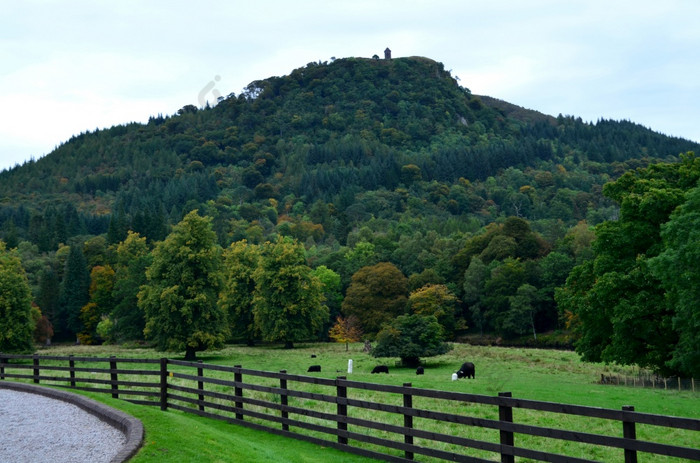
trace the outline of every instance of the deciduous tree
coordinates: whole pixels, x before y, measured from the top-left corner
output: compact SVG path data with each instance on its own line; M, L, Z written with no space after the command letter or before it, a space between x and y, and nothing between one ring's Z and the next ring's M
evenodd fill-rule
M254 345L255 341L260 335L260 330L256 324L253 312L253 297L257 286L253 275L260 263L260 247L243 240L232 243L229 248L225 250L223 255L224 263L223 269L224 283L219 299L219 306L227 313L233 339L243 339L250 346Z
M383 324L406 312L408 280L396 266L388 262L383 262L378 264L361 268L352 277L352 281L346 292L346 296L342 305L342 311L346 316L355 315L361 322L362 329L365 334L374 335L380 330Z
M696 187L686 194L686 201L672 214L670 219L662 228L661 234L665 248L660 255L650 260L651 273L662 281L668 305L676 310L671 324L678 335L678 342L673 350L668 364L675 371L692 378L700 377L700 303L700 242L700 187Z
M259 328L265 341L283 341L286 348L292 348L294 342L313 338L328 319L328 309L322 302L322 290L320 281L312 275L311 268L307 265L302 244L280 236L275 243L267 243L263 245L260 264L254 273L256 288L253 301L255 323Z
M15 253L7 251L4 241L0 241L0 352L17 352L24 353L33 351L33 337L34 325L31 315L31 292L26 275L19 258Z
M137 233L129 231L125 239L117 245L116 254L116 260L115 281L113 293L114 301L114 307L110 315L112 323L106 325L112 328L111 337L117 341L132 340L140 340L144 338L145 315L142 307L138 305L138 294L141 286L147 283L146 270L150 265L152 258L146 238L141 236ZM107 329L103 325L103 330Z
M154 340L159 349L170 351L186 351L186 360L195 360L196 352L222 346L228 332L225 312L216 304L221 286L221 254L209 218L202 217L194 210L186 215L165 240L157 244L153 252L153 261L146 271L147 282L138 294L138 304L145 311L146 323L144 333L148 339Z
M346 351L348 351L350 342L356 342L360 340L362 335L362 332L359 326L359 322L357 318L353 316L344 319L342 316L337 316L335 324L331 328L329 332L329 337L337 342L344 342L346 345Z
M622 175L617 181L605 185L603 193L620 204L620 220L604 222L596 227L596 239L593 243L594 259L574 268L563 289L557 291L557 302L562 311L569 311L579 337L575 347L584 360L633 364L654 369L664 374L680 373L680 364L673 363L673 352L679 344L679 333L674 330L675 308L668 303L662 278L670 276L661 269L669 267L669 259L680 257L673 250L659 260L653 259L664 250L660 231L674 209L685 201L685 192L696 187L700 174L700 160L690 153L682 156L680 162L672 164L660 163ZM657 273L651 272L656 262ZM678 268L684 266L680 260ZM679 240L671 248L680 244Z
M435 316L438 322L442 326L445 337L449 339L454 333L456 324L455 315L455 308L458 301L457 297L444 285L429 284L411 293L408 300L408 305L413 313L426 316L431 315Z
M420 364L420 358L441 355L451 350L452 346L444 342L443 329L435 317L431 315L427 316L415 314L399 316L384 326L377 336L377 343L372 352L373 357L399 357L403 365L413 367Z

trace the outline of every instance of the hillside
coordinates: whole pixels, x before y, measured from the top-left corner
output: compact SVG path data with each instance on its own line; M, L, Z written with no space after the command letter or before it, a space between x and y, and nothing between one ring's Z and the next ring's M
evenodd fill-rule
M210 108L184 107L172 116L154 115L147 124L129 124L74 136L43 158L0 173L0 236L12 247L19 246L37 300L42 298L42 276L53 272L56 285L61 284L67 244L84 243L89 266L110 262L115 247L133 229L152 243L163 239L174 224L193 208L210 217L222 247L241 239L257 244L281 234L304 242L310 266L325 265L342 276L343 291L358 268L387 260L397 266L415 287L426 282L446 284L460 299L460 315L469 327L494 328L469 310L464 274L473 255L483 253L490 267L511 258L537 265L554 249L570 259L549 280L529 267L530 283L546 292L536 323L538 331L557 327L557 313L550 295L574 263L587 256L571 244L579 222L593 225L617 216L617 205L602 196L602 186L626 171L662 160L674 161L681 152L700 151L697 143L665 136L629 121L599 121L591 125L571 116L548 116L490 97L472 95L439 63L426 58L413 57L388 60L353 58L307 64L285 76L255 80L239 95L229 95Z

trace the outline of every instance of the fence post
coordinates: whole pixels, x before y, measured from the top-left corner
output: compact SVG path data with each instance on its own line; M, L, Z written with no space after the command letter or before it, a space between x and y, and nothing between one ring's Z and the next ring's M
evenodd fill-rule
M280 377L280 383L281 393L280 397L282 406L285 407L288 405L287 386L287 379L283 377ZM284 421L288 418L288 414L287 410L283 408L281 412L281 416ZM282 426L283 431L289 431L289 425L283 421ZM282 374L286 374L288 370L281 370L280 373Z
M40 374L39 359L38 354L34 354L33 357L33 382L37 384L40 382L39 379Z
M623 437L627 439L636 439L636 426L634 421L627 421L625 418L626 412L634 412L634 406L622 406L623 414ZM625 459L625 463L637 463L637 454L636 450L630 449L625 448L624 453Z
M406 444L413 445L413 437L410 432L413 428L413 415L404 412L404 427L407 431L404 435L404 441ZM403 394L403 403L404 407L408 408L412 408L412 394L409 392ZM414 453L410 451L406 450L405 453L405 458L409 460L414 460ZM404 388L411 388L413 384L409 383L403 383Z
M340 435L347 433L347 423L340 420L347 417L347 386L340 386L340 382L347 378L344 376L340 376L336 378L337 392L337 410L338 420L337 424L338 434L338 444L348 445L348 439L346 435Z
M514 445L514 435L512 431L500 430L501 460L502 463L514 463L515 459L512 453L512 448ZM513 423L513 416L512 407L505 405L499 405L499 420L502 422ZM512 397L512 392L500 392L498 397Z
M109 360L110 370L110 378L112 394L112 398L118 398L119 394L118 393L118 375L116 371L117 367L117 362L115 356L110 356L110 362Z
M234 380L237 385L234 390L235 397L239 398L242 397L242 387L239 386L242 382L242 374L240 371L242 365L234 365L235 370L234 371ZM235 408L239 410L243 410L243 402L238 400L235 403ZM237 411L235 415L236 419L243 420L243 414Z
M198 390L200 391L204 391L204 383L202 379L203 375L203 368L202 366L198 366L197 371L197 376L201 379L198 379ZM203 403L204 401L204 395L200 393L198 396L199 404L199 410L203 412L205 408ZM201 365L204 361L200 360L197 362Z
M4 380L5 378L5 359L4 355L0 352L0 380Z
M69 368L70 386L73 388L77 387L76 386L75 377L75 363L73 355L69 355Z
M167 366L168 362L167 358L161 358L160 361L160 407L162 411L166 411L168 406L167 397L167 381L168 375Z

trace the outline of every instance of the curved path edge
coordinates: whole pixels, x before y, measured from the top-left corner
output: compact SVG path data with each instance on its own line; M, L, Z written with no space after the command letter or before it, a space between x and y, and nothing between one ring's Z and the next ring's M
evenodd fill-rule
M9 389L17 391L41 395L73 404L123 432L127 441L113 458L110 463L121 463L126 461L136 454L142 444L144 432L141 421L123 412L88 398L71 392L38 386L31 384L6 381L0 381L0 389Z

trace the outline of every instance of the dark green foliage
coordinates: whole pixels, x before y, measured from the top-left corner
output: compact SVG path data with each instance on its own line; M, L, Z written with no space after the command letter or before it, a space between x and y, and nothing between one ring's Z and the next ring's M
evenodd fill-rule
M427 316L416 314L399 316L387 324L377 335L377 343L372 352L373 357L399 357L403 365L413 367L420 365L420 357L429 357L443 354L451 350L452 346L444 342L443 329L435 317L431 315Z
M694 187L685 196L685 201L671 216L669 221L662 226L661 234L665 249L657 257L650 259L649 264L653 275L659 279L666 290L666 303L676 310L672 320L673 329L678 335L678 342L668 363L670 368L692 378L700 376L700 311L698 307L700 300L700 240L700 187Z
M83 324L80 318L80 310L89 300L90 273L83 250L83 243L75 240L71 245L65 265L58 306L55 313L56 319L51 321L54 326L55 335L58 340L74 340L76 335L83 329Z
M667 240L665 244L661 235L662 226L668 222L667 229L672 231L678 222L668 220L673 210L686 201L685 193L696 187L700 174L700 160L690 153L683 156L679 164L657 164L625 174L615 182L606 185L605 193L620 203L620 220L601 223L596 228L596 240L593 244L594 260L588 261L573 269L564 288L557 293L557 302L563 311L568 311L570 322L580 337L575 346L585 360L634 364L651 368L663 373L692 374L693 369L686 366L687 348L697 344L697 334L689 334L685 321L673 323L681 316L693 324L693 317L688 318L688 303L696 310L697 302L696 295L680 290L685 274L673 273L682 267L682 260L677 253L677 245L688 246L687 237L679 241ZM680 305L677 298L681 293L688 297ZM679 336L684 336L685 342L679 343ZM681 215L682 208L674 218Z
M110 316L113 322L112 338L118 341L144 340L145 315L143 309L138 306L138 293L141 286L147 283L146 270L152 262L152 256L146 243L146 239L133 232L129 232L125 240L118 244L116 252L116 273L113 293L114 301L114 308Z

